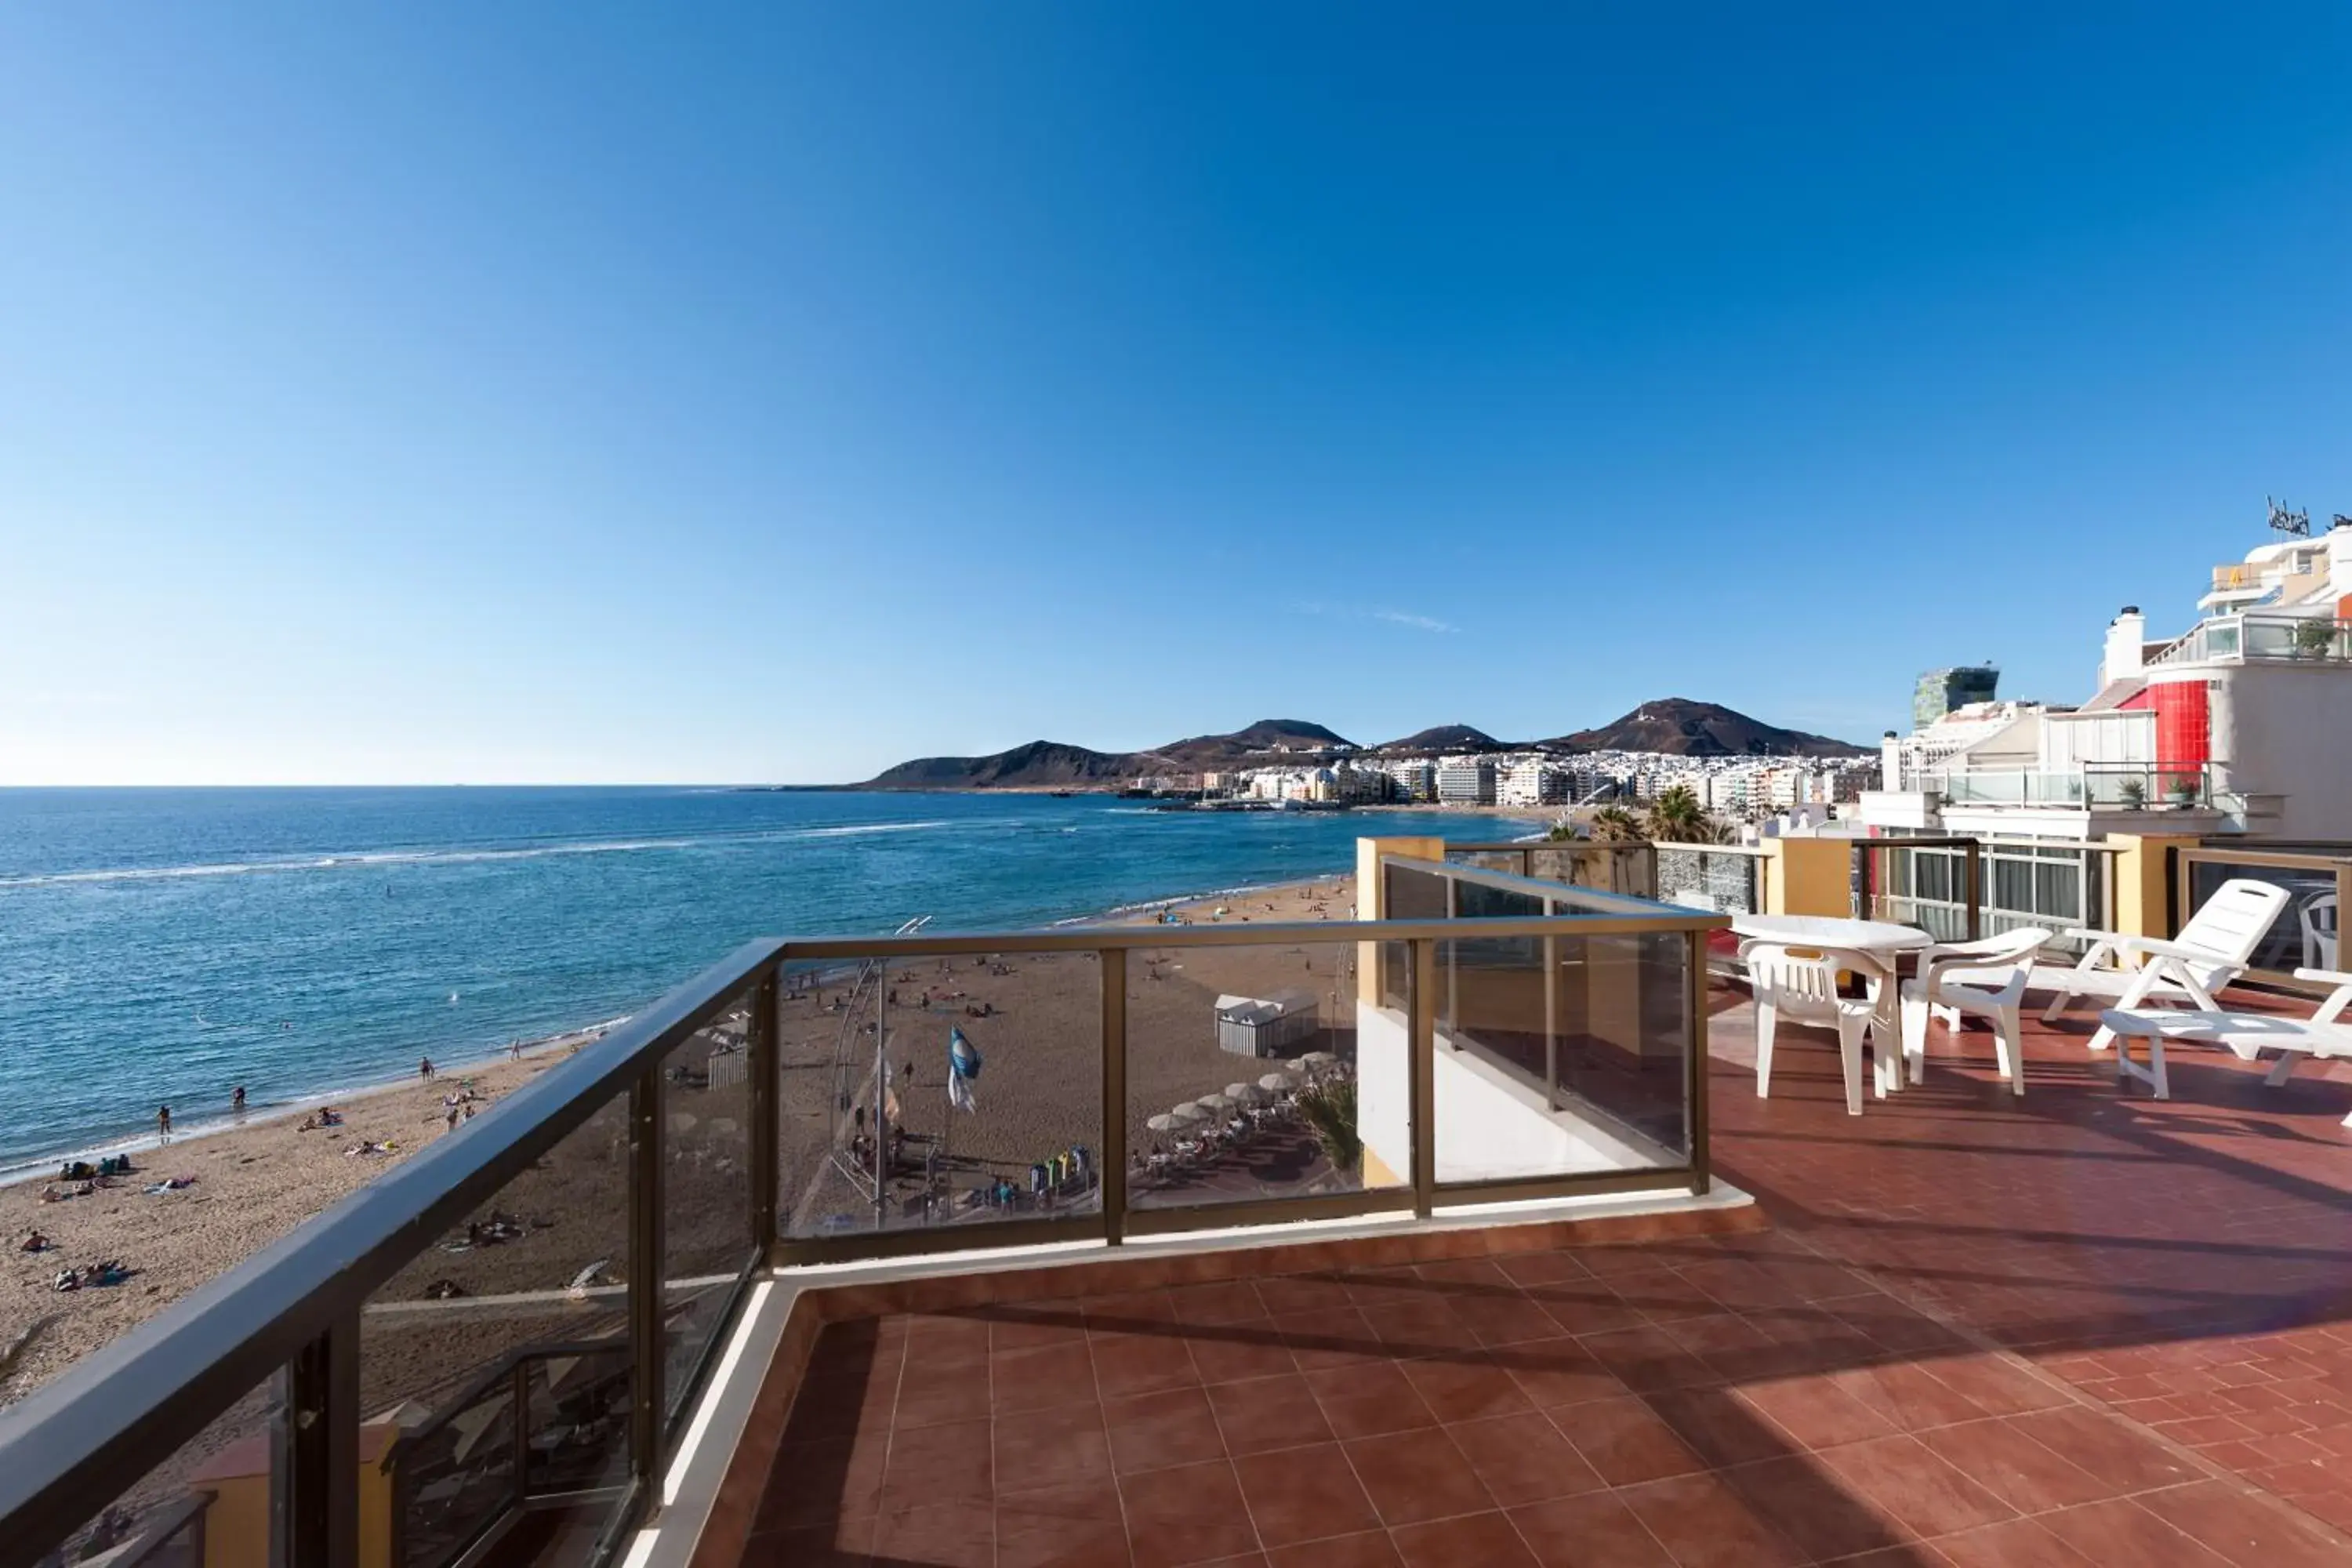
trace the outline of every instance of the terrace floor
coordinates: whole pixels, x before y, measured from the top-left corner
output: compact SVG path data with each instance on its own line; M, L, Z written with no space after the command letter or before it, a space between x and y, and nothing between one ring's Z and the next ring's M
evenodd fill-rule
M2174 1052L2170 1103L2117 1091L2109 1062L2084 1051L2089 1019L2031 1032L2027 1094L2015 1100L1991 1078L1989 1036L1972 1032L1961 1057L1936 1032L1927 1084L1846 1117L1830 1036L1783 1027L1771 1100L1753 1094L1751 1016L1743 993L1717 985L1712 1049L1717 1161L1726 1178L1759 1195L1770 1229L1396 1265L1368 1241L1360 1266L1104 1295L1031 1300L832 1323L818 1340L751 1520L743 1563L920 1564L1577 1564L1579 1568L2009 1567L2096 1563L2285 1567L2352 1562L2352 1069L2310 1070L2276 1090L2220 1052Z

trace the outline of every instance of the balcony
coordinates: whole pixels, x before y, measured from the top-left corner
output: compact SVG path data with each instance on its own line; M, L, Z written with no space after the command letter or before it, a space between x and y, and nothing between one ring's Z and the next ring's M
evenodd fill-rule
M2023 1098L1996 1081L1985 1035L1932 1036L1926 1083L1845 1116L1833 1044L1783 1027L1769 1100L1754 1095L1752 1010L1743 988L1689 965L1717 921L1506 870L1372 853L1380 922L759 943L0 1418L0 1564L31 1563L118 1505L108 1563L291 1561L299 1563L2138 1563L2300 1565L2352 1553L2352 1296L2347 1296L2345 1067L2283 1083L2220 1053L2175 1052L2169 1102L2122 1092L2081 1016L2028 1029ZM1044 1006L1023 1027L1100 1110L1087 1158L1006 1195L908 1159L881 1167L792 1131L804 1100L836 1106L845 1061L873 1059L856 1017L947 964L1034 966ZM1354 1086L1364 1158L1339 1163L1247 1130L1153 1169L1156 1073L1234 986L1264 994L1276 968L1316 998L1297 1092ZM1611 1151L1611 1168L1507 1169L1452 1116L1477 1081L1497 1091L1484 1114ZM950 1126L971 1148L1005 1046L976 1079L982 1111ZM1381 1083L1402 1079L1402 1138L1381 1122ZM467 1228L494 1210L522 1232L495 1244ZM804 1050L820 1020L855 1049Z
M1939 795L1947 806L2008 806L2098 812L2211 809L2213 798L2210 769L2202 764L2117 763L2089 763L2065 770L1985 770L1945 771L1926 775L1926 788Z
M2328 617L2250 612L2209 617L2149 661L2150 667L2212 662L2312 662L2339 664L2352 661L2352 623Z

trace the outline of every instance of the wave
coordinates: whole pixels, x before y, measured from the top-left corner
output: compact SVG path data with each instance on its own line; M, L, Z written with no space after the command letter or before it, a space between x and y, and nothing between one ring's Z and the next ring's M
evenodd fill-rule
M357 852L268 860L210 863L157 868L111 868L0 878L0 889L24 887L352 869L393 866L505 861L565 856L670 850L924 830L950 826L945 819L916 822L857 825L681 838L630 839L491 849L409 850Z

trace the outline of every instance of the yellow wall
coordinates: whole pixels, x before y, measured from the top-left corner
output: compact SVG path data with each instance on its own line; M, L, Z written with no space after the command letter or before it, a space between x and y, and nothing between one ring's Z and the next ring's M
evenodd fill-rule
M1359 837L1354 898L1359 920L1373 921L1385 918L1382 903L1382 880L1379 873L1380 858L1383 853L1437 862L1444 860L1444 839L1426 837ZM1380 1000L1379 945L1375 943L1359 943L1359 1001L1377 1005Z
M2114 858L2114 905L2109 921L2110 928L2123 934L2170 937L2168 867L2171 848L2193 847L2200 841L2194 837L2120 835L2109 835L2107 841L2121 850Z
M221 1477L204 1483L215 1495L205 1514L205 1568L269 1568L273 1521L270 1475L265 1474ZM359 1487L359 1568L391 1568L392 1479L389 1447L381 1462L362 1464Z
M1764 837L1759 845L1767 853L1764 881L1765 913L1843 917L1853 913L1852 887L1853 841L1844 837Z

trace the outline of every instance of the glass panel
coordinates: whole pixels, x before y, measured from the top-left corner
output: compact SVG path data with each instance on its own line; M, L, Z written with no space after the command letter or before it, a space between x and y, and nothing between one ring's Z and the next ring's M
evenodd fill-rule
M631 1368L626 1327L626 1283L631 1274L628 1096L620 1094L440 1238L374 1294L362 1314L362 1410L398 1431L388 1471L398 1568L440 1568L525 1500L582 1493L567 1505L538 1505L528 1515L533 1541L576 1531L591 1537L609 1525L628 1472Z
M673 1418L695 1391L695 1376L718 1335L735 1292L754 1261L757 1242L751 1217L751 1085L748 1071L753 990L746 989L719 1012L709 1025L671 1050L663 1064L666 1363L663 1391Z
M2253 953L2251 967L2290 974L2297 967L2339 969L2337 882L2333 869L2255 866L2190 861L2190 910L2183 917L2183 925L2227 880L2245 879L2287 888L2290 897Z
M1603 891L1656 898L1658 882L1654 868L1655 857L1648 845L1587 843L1572 845L1557 844L1531 847L1529 876Z
M1548 912L1547 900L1543 896L1510 889L1497 889L1467 879L1457 881L1455 891L1457 919L1512 919L1544 918Z
M1758 858L1747 855L1686 850L1660 850L1657 857L1660 900L1688 907L1736 913L1755 913L1759 906L1756 890Z
M1407 1007L1365 991L1366 977L1411 974L1408 943L1319 943L1136 951L1129 956L1127 1080L1129 1203L1135 1208L1162 1208L1260 1199L1320 1196L1410 1183Z
M1682 1166L1687 1162L1688 942L1679 932L1643 935L1453 941L1440 943L1436 960L1453 1008L1440 1016L1433 1070L1437 1181L1442 1184Z
M273 1376L209 1424L205 1430L130 1487L44 1561L61 1563L102 1563L109 1568L201 1568L204 1563L266 1564L273 1561L272 1544L282 1528L284 1412L283 1376Z
M1452 917L1448 879L1436 873L1386 860L1382 865L1383 886L1382 918L1392 921L1442 921ZM1402 1007L1410 992L1410 957L1407 943L1387 943L1382 946L1381 998L1383 1007Z
M1101 1106L1100 962L1095 952L1042 954L964 953L943 956L834 963L782 1005L779 1227L794 1239L925 1228L971 1228L998 1221L1098 1211ZM972 1069L951 1098L950 1060L958 1037Z
M1517 850L1469 850L1449 849L1444 853L1447 863L1516 875L1522 874L1523 854Z

